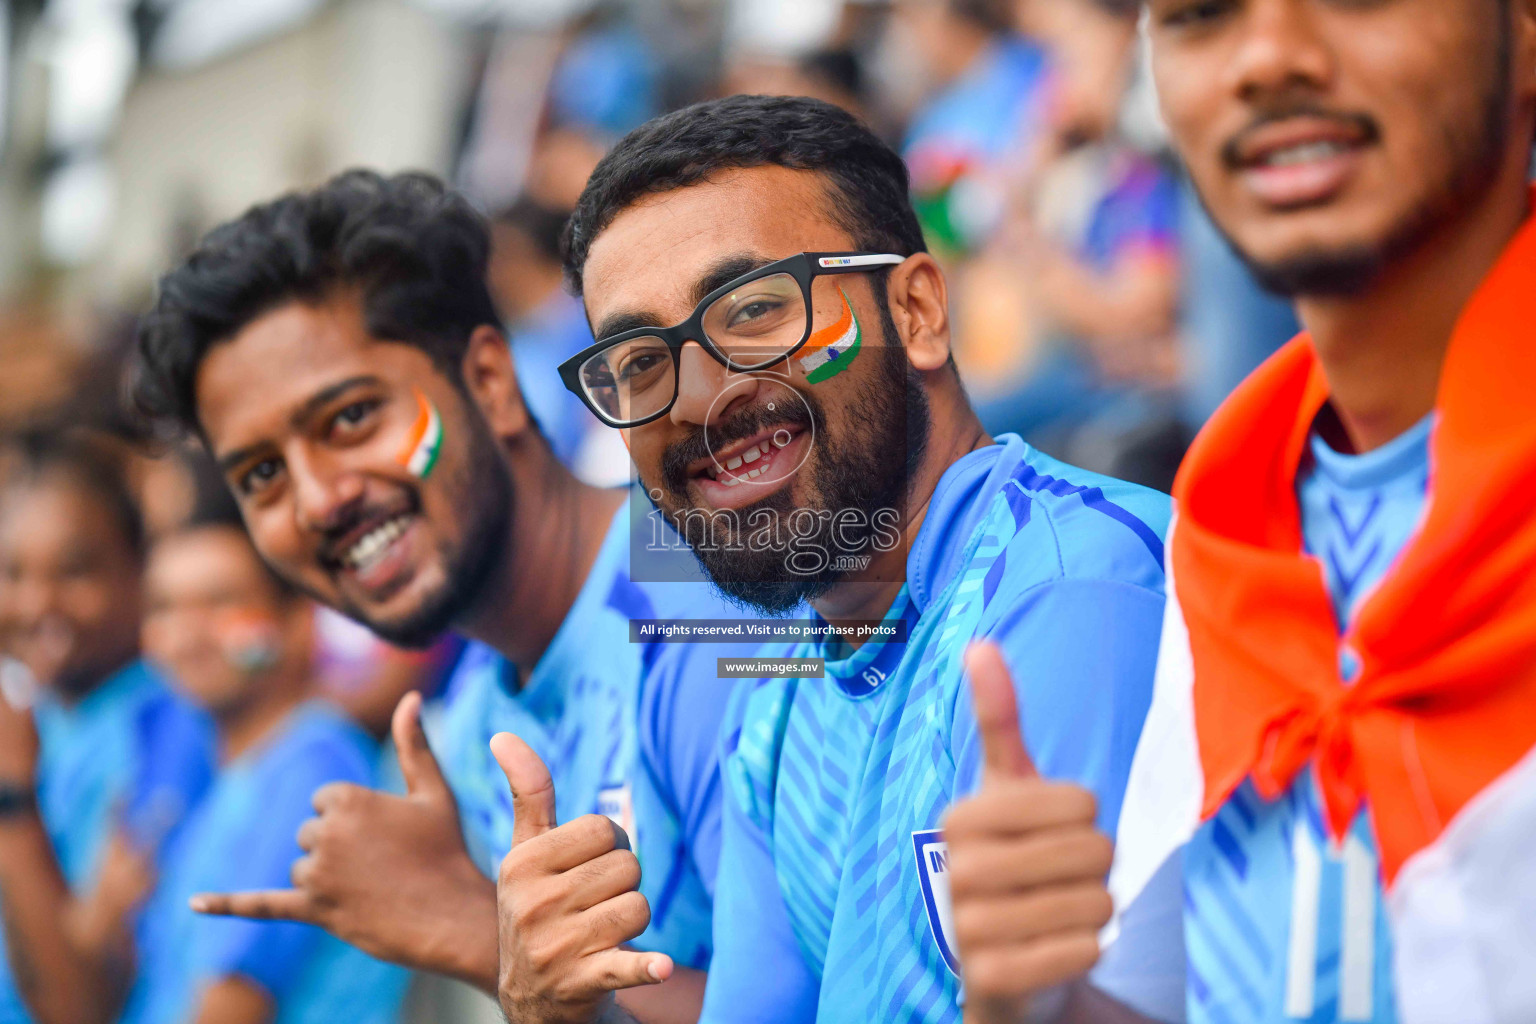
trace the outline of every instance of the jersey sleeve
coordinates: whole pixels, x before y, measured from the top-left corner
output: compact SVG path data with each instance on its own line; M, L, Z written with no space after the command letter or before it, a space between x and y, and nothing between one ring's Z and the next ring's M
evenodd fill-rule
M788 915L763 826L751 819L731 794L723 800L722 838L719 875L714 904L714 954L710 968L700 1024L753 1024L816 1019L820 984L803 956Z
M1150 703L1164 607L1161 593L1124 581L1067 579L1039 585L1014 602L985 635L999 644L1014 679L1026 745L1043 777L1075 781L1095 792L1099 807L1097 827L1114 837L1134 754ZM1176 858L1121 917L1121 931L1089 978L1096 987L1154 1020L1182 1022L1185 979L1180 873ZM962 737L957 758L957 785L961 794L973 790L979 779L982 756L969 689L964 687L957 703L957 731Z
M269 782L258 816L244 823L245 840L240 858L227 860L209 871L207 877L217 879L219 892L289 887L292 862L303 854L295 841L298 827L313 814L311 799L316 789L331 781L367 782L367 777L354 758L322 746L310 746L289 752L282 767ZM322 933L314 926L283 922L254 921L235 918L203 918L204 933L200 940L200 974L207 980L236 974L249 980L280 1001L296 981Z
M661 792L676 813L684 842L707 892L714 893L721 852L722 791L719 761L722 723L732 696L732 681L717 679L716 657L734 652L716 645L668 644L659 659L664 659L642 689L641 742L645 756L655 770Z
M1043 776L1079 783L1092 791L1098 800L1098 829L1113 837L1141 727L1150 703L1164 602L1160 592L1118 580L1064 579L1038 585L1008 604L992 623L983 623L982 637L998 643L1014 680L1026 746ZM956 796L972 792L979 781L982 756L969 687L961 687L955 711Z
M138 756L136 773L124 812L124 825L138 848L152 853L157 863L192 808L196 806L212 782L215 759L214 729L210 718L181 699L168 693L140 708L136 721Z

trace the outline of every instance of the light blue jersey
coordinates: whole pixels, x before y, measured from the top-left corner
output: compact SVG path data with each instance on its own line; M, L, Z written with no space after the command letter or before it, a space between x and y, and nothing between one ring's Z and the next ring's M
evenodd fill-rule
M1203 1024L1304 1022L1394 1024L1391 938L1383 900L1378 853L1366 809L1356 818L1344 843L1336 846L1328 836L1314 774L1305 771L1278 802L1266 803L1247 781L1196 834L1183 852L1189 1019ZM1306 550L1321 561L1339 622L1348 623L1361 602L1380 582L1421 523L1429 475L1428 442L1433 419L1427 419L1388 445L1360 456L1339 455L1315 435L1298 487ZM1341 677L1348 683L1359 669L1349 651L1341 648Z
M154 851L156 864L191 807L199 800L213 775L213 726L206 716L175 694L143 663L133 663L71 706L45 694L34 711L40 744L37 791L40 814L62 872L73 891L84 892L93 885L101 857L114 828L121 827L143 848ZM0 1024L20 1024L31 1020L15 988L9 956L0 930Z
M939 483L908 559L906 585L886 618L907 620L909 641L868 643L851 654L842 645L801 644L794 656L827 658L827 679L764 681L737 693L727 725L722 763L728 786L726 833L717 900L716 956L702 1018L709 1023L788 1020L934 1022L959 1021L961 996L948 904L947 851L940 828L947 807L978 784L983 753L960 660L972 639L989 638L1001 646L1018 690L1025 741L1043 775L1089 786L1099 799L1099 826L1111 835L1150 695L1163 607L1162 540L1170 511L1167 497L1064 465L1007 436L953 464Z
M513 837L512 802L505 778L488 749L490 737L503 730L520 736L545 761L554 779L558 821L565 822L589 813L605 814L625 828L642 867L641 891L650 902L651 923L634 947L668 953L679 965L704 969L711 956L711 912L720 839L719 728L733 682L717 678L716 657L750 654L750 647L679 643L630 643L630 619L739 618L706 583L637 583L630 577L630 518L621 507L585 583L550 646L526 677L497 653L480 644L471 645L449 685L448 704L434 745L457 801L467 841L478 864L493 879Z
M143 913L138 931L139 971L122 1024L187 1024L196 1018L201 990L219 979L237 976L260 987L274 1000L274 1024L388 1024L396 1020L409 976L404 969L377 961L312 925L197 915L187 903L198 892L227 892L288 887L292 862L302 855L295 838L299 826L314 813L310 799L320 786L339 781L366 786L373 784L377 748L363 732L330 706L314 701L297 708L257 746L225 766L168 851L157 886Z

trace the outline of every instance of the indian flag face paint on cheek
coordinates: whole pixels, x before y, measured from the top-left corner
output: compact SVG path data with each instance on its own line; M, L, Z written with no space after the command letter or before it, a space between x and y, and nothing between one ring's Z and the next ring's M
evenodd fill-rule
M806 377L807 383L816 384L833 377L848 367L861 349L861 327L845 293L839 289L842 300L842 313L834 323L812 334L796 358L797 363Z
M222 617L218 624L218 639L226 661L238 671L248 674L264 671L276 665L280 657L280 639L276 622L263 616L244 612L232 612Z
M418 388L415 393L418 407L418 415L405 446L397 457L397 461L413 475L420 479L426 479L436 466L441 449L444 432L440 415L433 405Z

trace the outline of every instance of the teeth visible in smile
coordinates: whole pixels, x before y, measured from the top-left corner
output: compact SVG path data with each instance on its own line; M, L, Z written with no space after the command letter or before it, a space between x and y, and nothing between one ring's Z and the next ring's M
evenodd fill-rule
M772 439L762 441L726 462L723 467L716 463L707 470L709 477L729 486L734 486L744 480L753 479L767 471L767 464L745 473L733 473L741 468L743 464L751 464L787 446L791 439L787 437L781 443L778 439L779 434Z
M1348 148L1345 144L1335 141L1318 141L1299 144L1275 151L1266 155L1261 162L1266 166L1281 167L1324 160L1343 152Z
M409 525L409 516L399 516L384 523L370 531L357 540L344 554L343 561L351 569L361 571L370 568L378 562L393 542L403 534Z

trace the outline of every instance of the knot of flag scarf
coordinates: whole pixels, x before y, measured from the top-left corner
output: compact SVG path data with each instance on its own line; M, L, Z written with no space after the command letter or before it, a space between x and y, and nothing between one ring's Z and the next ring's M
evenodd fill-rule
M1305 552L1296 485L1316 416L1330 398L1326 374L1306 334L1286 346L1248 379L1210 421L1188 453L1175 487L1177 514L1168 545L1171 591L1188 632L1196 742L1204 781L1203 812L1209 818L1246 778L1266 800L1278 800L1308 764L1315 770L1330 832L1340 839L1366 804L1389 885L1408 859L1434 841L1463 808L1536 751L1536 516L1536 420L1529 401L1536 384L1536 346L1529 343L1536 274L1535 218L1520 230L1460 316L1442 367L1430 450L1431 482L1422 523L1375 590L1360 602L1344 636L1335 617L1320 564ZM1339 678L1340 645L1348 641L1361 669L1348 685Z
M1268 801L1279 800L1308 763L1314 763L1331 836L1343 838L1355 816L1366 792L1355 751L1353 734L1355 691L1341 686L1318 699L1293 707L1269 723L1260 755L1250 773L1256 791Z

